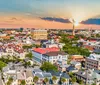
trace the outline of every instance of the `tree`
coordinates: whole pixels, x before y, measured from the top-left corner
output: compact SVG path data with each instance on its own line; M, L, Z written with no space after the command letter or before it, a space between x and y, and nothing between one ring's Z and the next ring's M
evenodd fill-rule
M22 80L21 83L21 85L26 85L26 84L25 80Z
M69 75L71 77L70 81L73 83L76 82L76 76L75 78L74 73L70 72Z
M77 81L79 84L83 84L83 81L79 79L77 79Z
M57 71L57 67L49 62L44 62L40 68L41 68L41 70L49 72L48 71L54 70L52 71Z
M95 35L97 36L95 37L100 38L100 34L99 33Z
M63 76L61 79L62 84L63 83L67 82L66 81L66 80Z
M39 79L36 75L33 79L34 82L37 83Z
M74 36L74 38L70 38L66 37L69 35L63 34L61 36L61 40L59 40L63 43L65 43L65 46L63 47L63 51L67 52L69 55L78 55L89 56L90 53L88 49L85 49L81 47L83 46L78 47L77 45L75 46L73 46L73 44L77 44L77 40L79 39L79 36Z
M76 77L73 77L71 80L72 83L76 82Z
M2 68L6 66L6 63L5 63L1 61L0 62L0 69L2 72Z
M26 68L29 66L31 66L31 64L29 60L28 62L24 62L23 66Z
M14 39L14 37L10 37L10 39Z
M69 76L72 78L74 75L74 73L70 72L69 71Z
M46 83L48 83L49 79L48 81L48 78L45 78L44 81Z
M28 46L30 45L25 45L24 44L23 49L27 49L27 50L32 48L32 45Z
M94 82L92 85L96 85Z
M11 85L12 81L13 83L13 78L11 76L8 80L7 85Z
M31 52L30 52L24 56L27 57L31 59L33 58L33 56Z
M54 76L52 78L53 82L56 82L57 78L58 77Z
M6 84L7 85L11 85L11 82L8 81Z

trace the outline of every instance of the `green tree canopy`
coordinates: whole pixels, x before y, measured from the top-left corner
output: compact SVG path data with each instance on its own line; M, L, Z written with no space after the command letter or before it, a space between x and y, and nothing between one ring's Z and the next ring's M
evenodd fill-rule
M45 78L44 81L46 83L49 81L48 78Z
M22 80L21 83L21 85L26 85L26 84L25 80Z
M11 76L8 80L7 85L11 85L12 81L13 83L13 78Z
M24 56L27 57L31 59L33 58L33 56L31 52L30 52Z
M66 80L63 76L61 79L61 82L65 83L66 81Z
M2 68L6 66L6 63L5 63L1 61L0 62L0 70L2 70Z
M35 76L33 79L33 80L35 83L38 82L39 78L40 77Z
M23 49L29 49L33 47L32 45L25 45L24 44Z
M65 43L65 46L63 47L63 51L67 52L69 55L76 55L77 54L78 55L89 56L90 53L89 50L82 47L78 47L77 44L78 44L77 40L79 39L79 35L78 37L77 35L72 38L68 38L69 35L63 34L61 36L61 40L59 40L63 43ZM73 46L74 43L76 46Z
M53 81L56 81L57 79L56 75L55 77L54 75L52 78Z
M41 70L49 72L48 71L54 70L52 71L57 71L57 67L49 62L44 62L41 67Z

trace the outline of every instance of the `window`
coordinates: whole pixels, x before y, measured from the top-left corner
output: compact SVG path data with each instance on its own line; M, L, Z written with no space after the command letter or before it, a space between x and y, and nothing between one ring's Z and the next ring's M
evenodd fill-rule
M55 62L55 60L52 61Z

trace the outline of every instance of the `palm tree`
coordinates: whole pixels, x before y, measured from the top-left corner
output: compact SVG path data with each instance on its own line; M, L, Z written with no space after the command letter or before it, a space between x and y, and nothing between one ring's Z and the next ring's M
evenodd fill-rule
M56 82L57 78L58 77L54 76L52 78L53 82Z
M33 79L34 82L37 83L39 79L39 77L35 76Z
M61 79L61 82L65 83L66 81L66 80L63 76Z
M48 78L45 78L44 81L46 83L48 83L49 79L48 81Z

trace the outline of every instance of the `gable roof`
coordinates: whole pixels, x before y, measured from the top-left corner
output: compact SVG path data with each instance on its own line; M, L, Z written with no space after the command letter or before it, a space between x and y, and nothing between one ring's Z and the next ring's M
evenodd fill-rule
M54 71L50 71L50 74L51 72L52 76L63 77L69 79L70 78L68 74L67 73L58 71L59 72Z
M70 78L68 74L63 72L61 76L62 77L69 79Z
M42 73L45 78L51 77L52 76L51 73L48 73L44 72Z
M34 75L40 78L44 78L42 74L38 73L37 73Z
M34 72L42 72L42 70L40 69L33 69Z
M91 80L92 78L93 80L92 76L89 75L89 70L88 72L84 71L85 72L81 71L76 72L78 73L74 73L77 74L79 76L83 77L83 78L87 79L87 78Z
M68 54L62 51L56 51L54 52L50 52L43 54L49 56L55 56L62 55L66 55Z
M31 77L33 77L32 71L27 70L25 73L26 73L26 78Z
M48 52L59 51L61 49L54 47L50 48L35 48L32 50L41 54L44 54Z
M69 71L78 70L73 66L69 66L67 69L68 73Z

